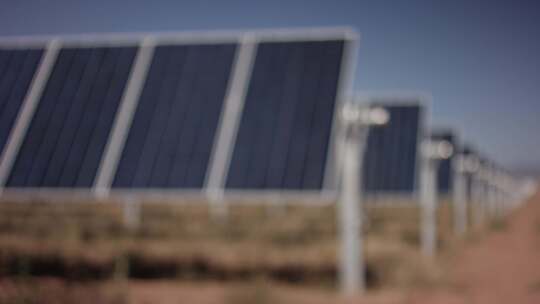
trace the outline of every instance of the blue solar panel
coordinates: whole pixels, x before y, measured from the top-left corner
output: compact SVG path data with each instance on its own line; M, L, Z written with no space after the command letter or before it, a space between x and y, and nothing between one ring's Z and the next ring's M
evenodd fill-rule
M454 157L452 155L450 158L446 159L440 161L437 176L437 184L438 192L444 194L448 194L452 190L453 182L453 161ZM449 131L441 131L437 132L433 132L431 138L434 140L443 140L449 142L456 150L456 144L454 135Z
M120 161L113 185L118 188L202 188L227 87L236 48L236 44L161 46L156 48L149 72Z
M411 193L415 191L416 183L416 171L418 159L418 145L422 130L422 107L414 104L410 105L400 104L392 105L391 101L387 102L374 102L372 106L379 106L385 108L389 114L389 122L384 126L374 127L370 129L367 139L364 157L363 174L363 178L364 190L368 193L386 192L391 193Z
M74 38L55 42L42 65L42 74L21 122L22 132L15 137L8 156L2 159L2 179L7 190L15 191L19 188L94 188L105 193L111 188L118 190L138 188L167 189L197 189L221 187L237 189L322 190L325 176L333 172L333 157L329 171L325 172L333 144L331 136L337 97L342 95L340 91L341 70L349 37L345 31L330 32L317 37L300 33L285 33L281 41L281 34L263 33L244 43L244 35L216 36L215 41L191 42L169 35L150 37L136 37L118 40ZM21 45L15 50L3 48L0 52L0 150L3 151L31 82L46 49ZM145 51L137 55L141 42ZM98 172L101 180L96 184Z
M7 183L7 187L91 187L121 98L137 49L133 47L101 47L97 48L65 48L60 51L13 167Z
M226 187L233 189L321 189L324 175L341 64L345 41L328 41L296 42L264 42L259 45L248 90L227 178Z
M24 97L25 97L42 56L44 49L0 49L0 154L4 149L11 131L22 105Z

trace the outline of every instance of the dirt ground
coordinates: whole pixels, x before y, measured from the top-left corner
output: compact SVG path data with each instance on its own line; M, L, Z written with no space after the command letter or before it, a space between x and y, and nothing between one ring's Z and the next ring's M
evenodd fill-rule
M458 252L454 259L450 261L451 283L445 290L427 291L415 291L409 295L408 303L528 303L540 303L540 194L536 194L527 204L510 215L504 227L487 235L476 242L471 241Z
M420 286L409 290L381 291L370 291L365 296L352 299L343 299L334 290L316 289L279 285L267 282L241 283L191 283L168 281L155 281L151 282L133 281L127 286L130 302L138 304L199 303L234 304L251 303L376 303L384 304L395 303L442 304L479 303L483 304L510 303L540 303L540 194L537 194L525 205L508 216L503 225L493 231L478 234L463 243L449 259L443 257L448 278L444 284Z

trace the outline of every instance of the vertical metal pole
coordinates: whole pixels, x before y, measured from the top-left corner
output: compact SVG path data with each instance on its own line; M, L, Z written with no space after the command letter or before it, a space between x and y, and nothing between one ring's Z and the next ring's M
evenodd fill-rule
M480 226L483 218L483 212L484 190L484 186L482 180L480 176L480 172L477 172L472 175L472 186L473 208L473 216L474 224L476 227Z
M141 204L137 199L129 198L124 202L122 207L124 224L130 229L136 229L140 226L141 209Z
M341 243L341 252L340 275L341 287L344 294L349 295L360 293L364 291L365 287L365 280L364 275L365 271L361 233L361 198L360 194L361 180L360 176L363 156L363 147L365 143L365 130L355 130L349 125L345 139L343 154L342 173L340 200L340 217Z
M494 182L495 180L495 176L493 171L490 167L486 174L485 180L486 188L486 207L485 216L486 214L489 220L490 220L496 217L496 186Z
M464 164L464 159L463 155L456 155L454 164L453 197L454 225L454 229L457 236L462 236L466 233L468 219L467 218L467 203L466 184L466 180Z
M494 180L494 191L495 199L494 197L495 203L494 211L496 219L497 218L501 218L503 215L503 208L504 200L501 187L501 178L500 173L496 172Z
M503 210L505 216L512 208L511 201L511 197L509 191L509 179L507 174L506 173L503 177L501 187L501 194L503 202Z
M429 257L433 257L436 251L437 231L436 222L437 198L436 177L438 161L428 156L423 156L421 176L420 194L421 196L421 242L422 252Z

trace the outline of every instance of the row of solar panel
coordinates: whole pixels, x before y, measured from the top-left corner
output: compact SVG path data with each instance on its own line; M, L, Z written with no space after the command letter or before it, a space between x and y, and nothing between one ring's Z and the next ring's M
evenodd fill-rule
M231 189L322 189L328 163L332 161L329 154L335 103L341 92L339 86L343 57L350 40L335 39L318 41L261 42L257 45L245 97L224 186ZM114 188L203 188L207 180L228 92L241 46L237 43L163 44L154 48L125 141L121 143L121 151L110 186ZM111 47L65 46L57 54L25 134L4 186L10 188L89 188L94 186L107 149L107 144L140 51L138 46ZM413 193L417 187L418 145L424 135L424 110L417 97L412 99L380 98L370 99L373 105L386 107L390 115L389 124L370 130L364 157L364 187L367 192ZM0 150L4 150L13 126L45 52L45 48L19 49L0 49ZM451 159L442 163L438 178L440 191L449 192L452 180ZM453 142L451 134L435 134L434 139L443 139Z
M226 180L226 187L242 189L322 189L332 130L334 108L339 92L340 72L345 51L351 41L340 39L301 41L270 41L257 43L243 107ZM118 161L111 188L202 188L207 178L221 115L228 92L240 45L235 43L158 45L154 49L127 136ZM89 188L94 186L124 96L140 51L140 47L78 47L68 46L59 50L16 155L4 185L8 188ZM0 54L0 150L5 151L9 138L46 49L1 49Z
M449 195L453 188L455 154L477 155L469 148L462 148L455 135L451 130L437 130L428 132L425 123L426 110L418 99L414 99L399 97L389 101L387 97L380 100L376 97L371 99L371 105L375 107L383 107L388 111L389 119L387 125L374 127L369 131L367 141L366 150L363 156L364 161L363 180L363 190L367 193L385 193L402 194L416 192L418 180L418 167L420 163L419 147L422 140L428 138L435 141L446 141L452 146L455 152L448 158L439 161L437 173L437 189L440 194Z

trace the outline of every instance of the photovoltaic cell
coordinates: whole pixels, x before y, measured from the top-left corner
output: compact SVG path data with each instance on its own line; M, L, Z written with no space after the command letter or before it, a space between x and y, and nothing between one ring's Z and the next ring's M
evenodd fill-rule
M0 154L4 149L13 126L20 110L23 102L39 63L43 54L43 49L0 49Z
M453 176L452 161L453 163L453 156L449 158L439 161L439 164L437 178L437 184L438 192L444 194L448 194L452 190ZM432 140L442 140L447 141L454 146L454 150L456 148L455 145L456 144L454 136L451 132L442 131L440 132L435 132L431 135Z
M383 126L372 127L369 132L366 143L366 147L364 156L363 175L364 190L368 193L410 193L414 192L416 183L416 174L418 145L421 129L422 108L417 105L393 105L389 103L379 103L376 102L372 105L385 108L389 114L389 122Z
M338 85L339 75L345 42L338 40L333 41L289 42L266 42L259 44L231 161L226 184L226 188L241 189L321 189L323 181Z
M111 128L137 49L133 47L98 47L96 48L65 48L61 49L38 105L7 182L7 187L91 187L93 183Z
M236 48L235 44L210 44L206 45L163 45L156 48L147 77L120 160L112 187L122 188L202 188L207 170L219 119L230 76Z

